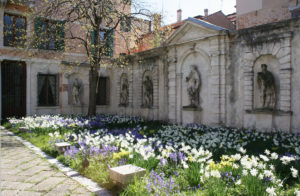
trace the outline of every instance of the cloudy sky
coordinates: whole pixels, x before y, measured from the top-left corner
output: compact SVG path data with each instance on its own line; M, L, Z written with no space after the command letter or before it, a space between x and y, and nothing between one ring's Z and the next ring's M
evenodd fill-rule
M209 14L222 10L225 14L229 14L235 12L236 10L234 6L236 5L236 0L144 0L146 4L150 7L152 11L159 12L163 12L164 22L166 24L168 24L176 22L177 15L177 11L179 8L182 9L182 18L184 19L193 16L200 15L204 15L204 10L206 7L209 11Z

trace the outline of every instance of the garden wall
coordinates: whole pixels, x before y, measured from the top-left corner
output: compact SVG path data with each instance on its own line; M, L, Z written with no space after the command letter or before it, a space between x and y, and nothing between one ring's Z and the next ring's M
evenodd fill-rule
M148 119L157 120L166 120L176 123L198 123L215 126L226 126L252 128L268 130L277 129L296 132L300 130L300 69L299 65L300 49L300 20L295 19L232 32L205 22L194 19L188 19L183 26L169 38L165 46L138 53L130 57L129 65L122 68L105 66L101 68L100 77L105 78L105 103L97 106L97 112L102 113L142 116ZM27 114L53 114L57 113L70 114L87 114L89 89L88 64L81 63L80 65L71 62L79 62L81 57L78 56L63 60L40 57L32 58L22 58L1 55L0 60L8 60L25 61L27 68ZM57 76L58 99L56 106L41 106L38 101L39 97L38 74L48 74Z

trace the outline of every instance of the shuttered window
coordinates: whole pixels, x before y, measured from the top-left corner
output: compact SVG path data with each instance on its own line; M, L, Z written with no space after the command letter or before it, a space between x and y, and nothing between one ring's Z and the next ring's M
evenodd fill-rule
M35 31L35 43L34 47L39 49L52 50L56 50L63 51L64 49L64 39L65 35L64 30L64 26L65 22L63 21L58 21L50 20L42 18L35 18L35 23L34 27Z
M106 56L113 57L114 53L114 31L111 31L107 36L109 37L105 38L104 35L105 37L105 32L103 31L99 31L99 44L104 41L105 41L103 49L104 49L103 55ZM91 33L91 44L93 45L95 42L95 33L93 30ZM92 54L94 51L92 47L92 49Z
M130 19L130 18L123 21L121 21L120 26L120 30L124 32L130 32L131 30L131 20Z
M4 13L4 46L19 47L24 47L25 42L26 38L26 19L25 17L11 14Z

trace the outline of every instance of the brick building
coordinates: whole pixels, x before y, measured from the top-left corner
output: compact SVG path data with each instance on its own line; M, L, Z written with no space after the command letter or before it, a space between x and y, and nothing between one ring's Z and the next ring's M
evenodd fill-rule
M29 14L29 9L44 9L39 0L0 0L0 62L1 66L0 81L0 117L17 116L51 113L85 113L87 109L88 91L88 78L89 60L84 46L75 40L66 38L72 33L79 36L84 33L80 23L64 23L64 13L57 12L57 15L46 18L43 16ZM130 27L132 22L139 34L143 34L149 31L149 21L138 19L134 19L131 21L122 21L115 30L112 37L106 43L109 51L106 55L112 57L117 57L128 53L130 47L133 47L135 36L133 36L133 31ZM104 75L100 79L102 84L97 100L97 105L107 105L109 102L108 97L109 79ZM71 94L72 88L72 84L79 78L81 87L80 97L81 105L77 107L73 103ZM122 2L116 7L122 7L122 13L131 13L131 6ZM35 36L41 39L33 40Z
M237 6L236 4L237 12L237 23L238 29L241 29L269 23L276 22L289 19L293 17L297 17L300 9L299 10L298 0L250 0L252 1L246 0L237 0Z

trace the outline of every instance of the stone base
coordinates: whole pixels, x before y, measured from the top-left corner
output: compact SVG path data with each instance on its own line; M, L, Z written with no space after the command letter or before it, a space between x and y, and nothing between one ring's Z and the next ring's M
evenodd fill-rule
M184 106L183 105L182 110L189 111L202 111L202 108L198 106Z
M27 127L19 127L19 131L24 132L28 132L29 130L29 128Z
M182 109L182 123L184 124L197 123L201 124L202 122L202 114L201 110L193 109L189 109L185 108L187 109Z
M125 166L121 166L112 168L109 169L111 179L116 182L121 186L125 187L126 186L133 180L135 176L139 178L139 177L143 177L146 173L146 170L142 168L132 165L123 165Z
M119 107L128 107L129 104L119 104Z
M55 143L55 147L56 151L60 154L64 153L64 149L66 149L70 148L71 145L69 143L65 142L60 142L62 143Z

